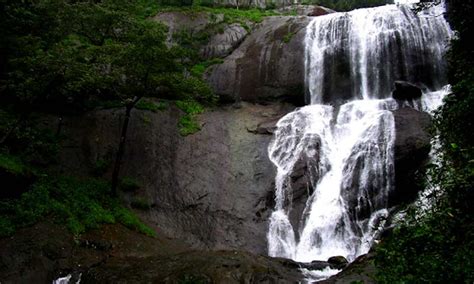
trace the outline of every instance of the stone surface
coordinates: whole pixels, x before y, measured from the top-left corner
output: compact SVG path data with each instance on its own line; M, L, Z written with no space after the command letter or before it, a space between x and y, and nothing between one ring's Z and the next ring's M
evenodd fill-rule
M224 63L212 66L207 75L207 80L223 101L243 101L258 102L271 101L279 99L286 99L297 105L304 105L304 42L305 28L310 19L306 17L275 16L266 18L263 22L257 25L254 30L232 54L225 58Z
M19 230L13 237L0 239L0 278L3 283L51 283L55 279L72 274L74 282L80 279L80 283L197 283L203 280L207 283L294 283L302 281L302 276L298 269L299 265L293 261L256 255L240 251L201 251L193 250L176 241L166 238L162 233L152 238L130 230L120 225L105 225L99 230L93 230L79 236L72 236L64 227L46 222Z
M224 27L222 33L219 33L212 35L208 43L200 50L201 57L209 59L212 58L221 57L219 58L225 57L231 53L244 40L248 33L240 24L234 23Z
M291 5L293 6L288 6L278 9L279 12L284 13L296 13L296 15L305 16L320 16L335 12L334 10L328 9L328 8L316 5Z
M209 25L214 24L222 23L224 19L224 14L213 14L206 12L200 12L186 13L177 11L177 12L172 11L170 12L163 12L156 15L152 19L161 23L168 27L168 33L167 42L170 43L173 41L173 35L183 31L188 33L193 34L200 32L207 28Z
M342 269L346 267L349 263L347 259L343 256L332 256L334 257L330 257L327 261L331 266L333 268L338 269Z
M360 256L346 267L346 268L337 274L331 277L326 280L317 282L323 284L339 284L356 283L360 283L369 284L376 283L375 276L377 271L374 262L375 254L371 252Z
M431 119L429 114L418 111L412 108L402 108L393 112L395 121L395 130L396 132L394 158L395 156L395 184L396 190L390 195L389 202L392 206L404 202L411 201L421 189L421 185L417 184L417 173L423 171L423 166L427 161L429 152L431 147L429 129L431 125Z
M203 113L199 118L203 130L186 137L179 136L177 124L181 113L173 107L161 112L133 110L129 130L121 176L137 179L142 186L137 192L122 192L123 199L130 201L137 197L146 199L151 206L150 211L140 211L141 216L158 231L170 236L176 236L196 248L225 249L241 249L257 253L266 253L267 247L266 239L268 217L274 205L274 187L275 169L267 154L267 148L272 136L253 133L247 131L264 122L277 119L294 108L290 105L281 104L259 105L242 103L240 108L225 107ZM124 109L93 111L83 116L73 117L65 117L63 121L63 149L61 153L60 170L66 173L89 175L98 161L103 160L109 163L108 171L103 177L110 177L115 153L120 133L120 122L123 118ZM55 128L56 120L51 118L50 127Z
M257 8L266 9L278 7L291 6L295 2L292 0L206 0L202 1L207 5L221 7L245 8Z
M401 100L412 100L416 99L421 98L422 94L422 90L417 86L408 82L402 81L395 81L394 85L394 89L392 92L392 96L394 99Z

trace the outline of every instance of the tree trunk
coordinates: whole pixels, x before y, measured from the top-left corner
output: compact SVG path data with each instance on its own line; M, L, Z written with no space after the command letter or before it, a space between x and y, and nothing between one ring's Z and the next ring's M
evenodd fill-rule
M112 184L111 193L114 197L118 196L118 190L117 192L118 187L120 170L125 147L126 138L127 134L128 126L130 119L130 115L132 110L141 97L135 97L134 99L126 104L126 110L119 143L119 147L116 156L112 178Z

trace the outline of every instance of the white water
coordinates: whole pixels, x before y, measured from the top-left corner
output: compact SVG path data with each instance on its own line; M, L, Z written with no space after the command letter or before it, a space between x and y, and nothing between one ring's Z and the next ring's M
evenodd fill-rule
M394 162L393 151L395 135L393 115L391 111L405 105L429 112L439 105L445 91L445 66L443 58L447 43L452 33L442 16L443 6L433 8L417 16L404 5L387 5L382 7L356 10L348 13L336 13L314 19L307 27L305 64L306 68L306 81L310 104L287 115L278 122L273 141L269 146L269 157L277 168L275 210L271 215L268 236L269 255L289 258L299 261L325 260L332 256L341 255L352 261L358 256L368 251L388 215L388 199L390 192L394 190ZM406 80L426 87L422 100L408 103L400 103L390 98L394 80ZM293 193L294 171L302 162L305 166L305 175L310 176L306 184L308 195L303 211L294 207Z

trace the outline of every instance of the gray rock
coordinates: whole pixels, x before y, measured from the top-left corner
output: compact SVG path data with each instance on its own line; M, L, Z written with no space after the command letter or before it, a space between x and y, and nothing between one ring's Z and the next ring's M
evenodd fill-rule
M431 125L431 118L427 113L421 112L411 108L402 108L393 112L395 121L395 129L396 133L394 157L395 157L395 185L396 189L390 196L389 202L394 205L409 201L413 199L421 188L416 181L417 179L417 172L421 172L427 160L430 149L430 138L429 129Z
M139 211L138 214L159 232L169 236L177 236L196 248L229 249L237 248L257 253L266 253L267 246L266 239L268 217L273 208L275 168L268 158L267 147L272 137L268 135L257 135L246 130L269 120L278 118L293 109L291 105L273 104L264 106L242 103L238 109L232 107L220 108L200 115L199 120L202 125L202 130L186 137L179 136L177 125L181 112L173 107L162 112L133 110L129 130L121 175L135 178L142 185L138 192L122 192L122 197L130 203L136 194L146 198L151 207L149 211ZM104 177L110 177L120 131L120 126L124 113L123 109L93 111L83 116L64 118L62 135L67 138L63 141L59 170L69 173L88 175L98 160L106 160L110 165Z
M224 57L228 55L244 40L248 33L239 23L235 23L225 27L222 33L218 33L213 35L209 41L206 46L201 49L200 53L202 57L207 58Z
M304 211L308 198L312 195L316 182L319 178L321 169L319 167L321 140L319 134L311 134L313 135L308 135L303 138L302 144L305 145L301 156L295 164L290 175L290 179L289 182L292 189L292 197L291 204L292 208L289 214L290 221L294 228L300 228L300 223L307 217ZM299 237L299 232L295 232L296 236Z
M330 13L334 13L335 11L322 6L314 5L291 5L293 6L288 6L278 9L278 12L285 13L296 13L296 15L305 16L318 16L325 15Z
M420 98L422 95L422 90L417 86L411 83L403 81L395 81L394 85L394 89L392 92L392 96L394 99L401 100L412 100Z
M376 283L375 278L377 271L375 264L375 257L374 253L368 253L360 256L339 273L331 277L326 280L320 281L317 283L326 284L335 284L358 283L364 283L369 284Z
M206 12L198 12L188 13L176 11L174 12L166 12L160 13L153 17L152 19L161 23L168 27L168 34L167 41L169 44L173 42L173 35L183 31L188 32L192 34L203 31L208 25L222 23L224 19L224 14L213 14Z
M207 80L223 101L241 101L259 102L285 98L298 105L304 104L304 42L305 28L309 21L307 17L274 16L266 18L263 22L256 26L254 30L234 52L226 58L223 64L213 66L207 75Z
M346 267L349 263L347 259L343 256L332 256L334 257L330 257L327 261L331 266L332 268L337 269L342 269Z
M266 9L270 8L279 7L289 6L295 3L291 0L207 0L206 3L208 5L220 7L247 8L255 8Z

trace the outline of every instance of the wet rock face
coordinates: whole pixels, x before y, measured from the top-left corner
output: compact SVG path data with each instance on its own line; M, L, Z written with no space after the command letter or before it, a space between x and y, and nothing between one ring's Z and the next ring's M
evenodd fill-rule
M215 58L221 58L225 57L231 53L244 40L248 33L240 24L236 23L227 26L223 28L221 33L218 33L212 36L209 41L200 51L201 56L208 59Z
M173 107L162 112L133 110L130 124L121 176L134 178L143 186L135 192L122 192L122 197L130 202L138 197L146 199L151 206L150 210L141 212L142 217L160 233L182 239L196 248L225 249L237 248L253 252L266 254L267 246L266 239L268 217L273 209L275 168L268 157L267 148L272 136L248 131L277 119L295 107L283 104L257 105L242 103L241 108L223 107L203 114L198 118L202 125L202 130L186 137L179 136L178 129L179 111ZM89 175L97 161L102 160L109 164L108 172L104 174L106 178L110 177L124 113L122 109L94 111L80 117L65 117L63 124L63 146L60 163L62 171ZM56 127L54 118L51 127ZM270 125L263 129L272 129Z
M84 273L80 283L205 283L299 283L303 278L298 269L299 265L287 266L282 260L236 251L203 252L195 251L181 254L166 258L159 257L137 258L113 259L102 265L93 268Z
M408 82L402 81L395 81L394 85L394 89L392 93L392 97L395 99L400 100L412 100L421 98L422 94L422 90L417 86Z
M411 108L402 108L393 112L395 121L395 129L396 133L394 157L395 157L395 190L389 198L389 204L394 205L403 202L411 201L422 188L417 182L417 172L423 169L423 165L426 163L430 149L430 138L429 129L431 125L431 118L427 113L421 112Z
M232 54L226 57L223 64L213 66L207 75L207 80L223 101L242 101L259 102L286 99L298 105L304 105L304 42L305 28L310 19L306 17L293 17L277 16L275 17L267 17L263 22L256 26L254 30L240 45Z
M152 238L128 229L120 225L104 225L98 230L93 230L75 237L59 224L45 223L18 230L14 236L0 239L0 277L3 283L52 283L54 279L68 275L72 275L70 283L76 283L80 278L80 283L250 283L299 283L303 278L299 270L301 266L294 261L257 255L241 251L200 251L192 250L181 243L159 234Z
M312 195L315 186L320 176L319 162L320 156L321 138L316 134L310 135L303 138L305 147L300 157L293 167L289 182L292 189L292 197L291 204L292 208L289 215L291 224L295 228L300 228L300 224L307 216L303 214L308 198ZM299 232L295 232L298 238Z

